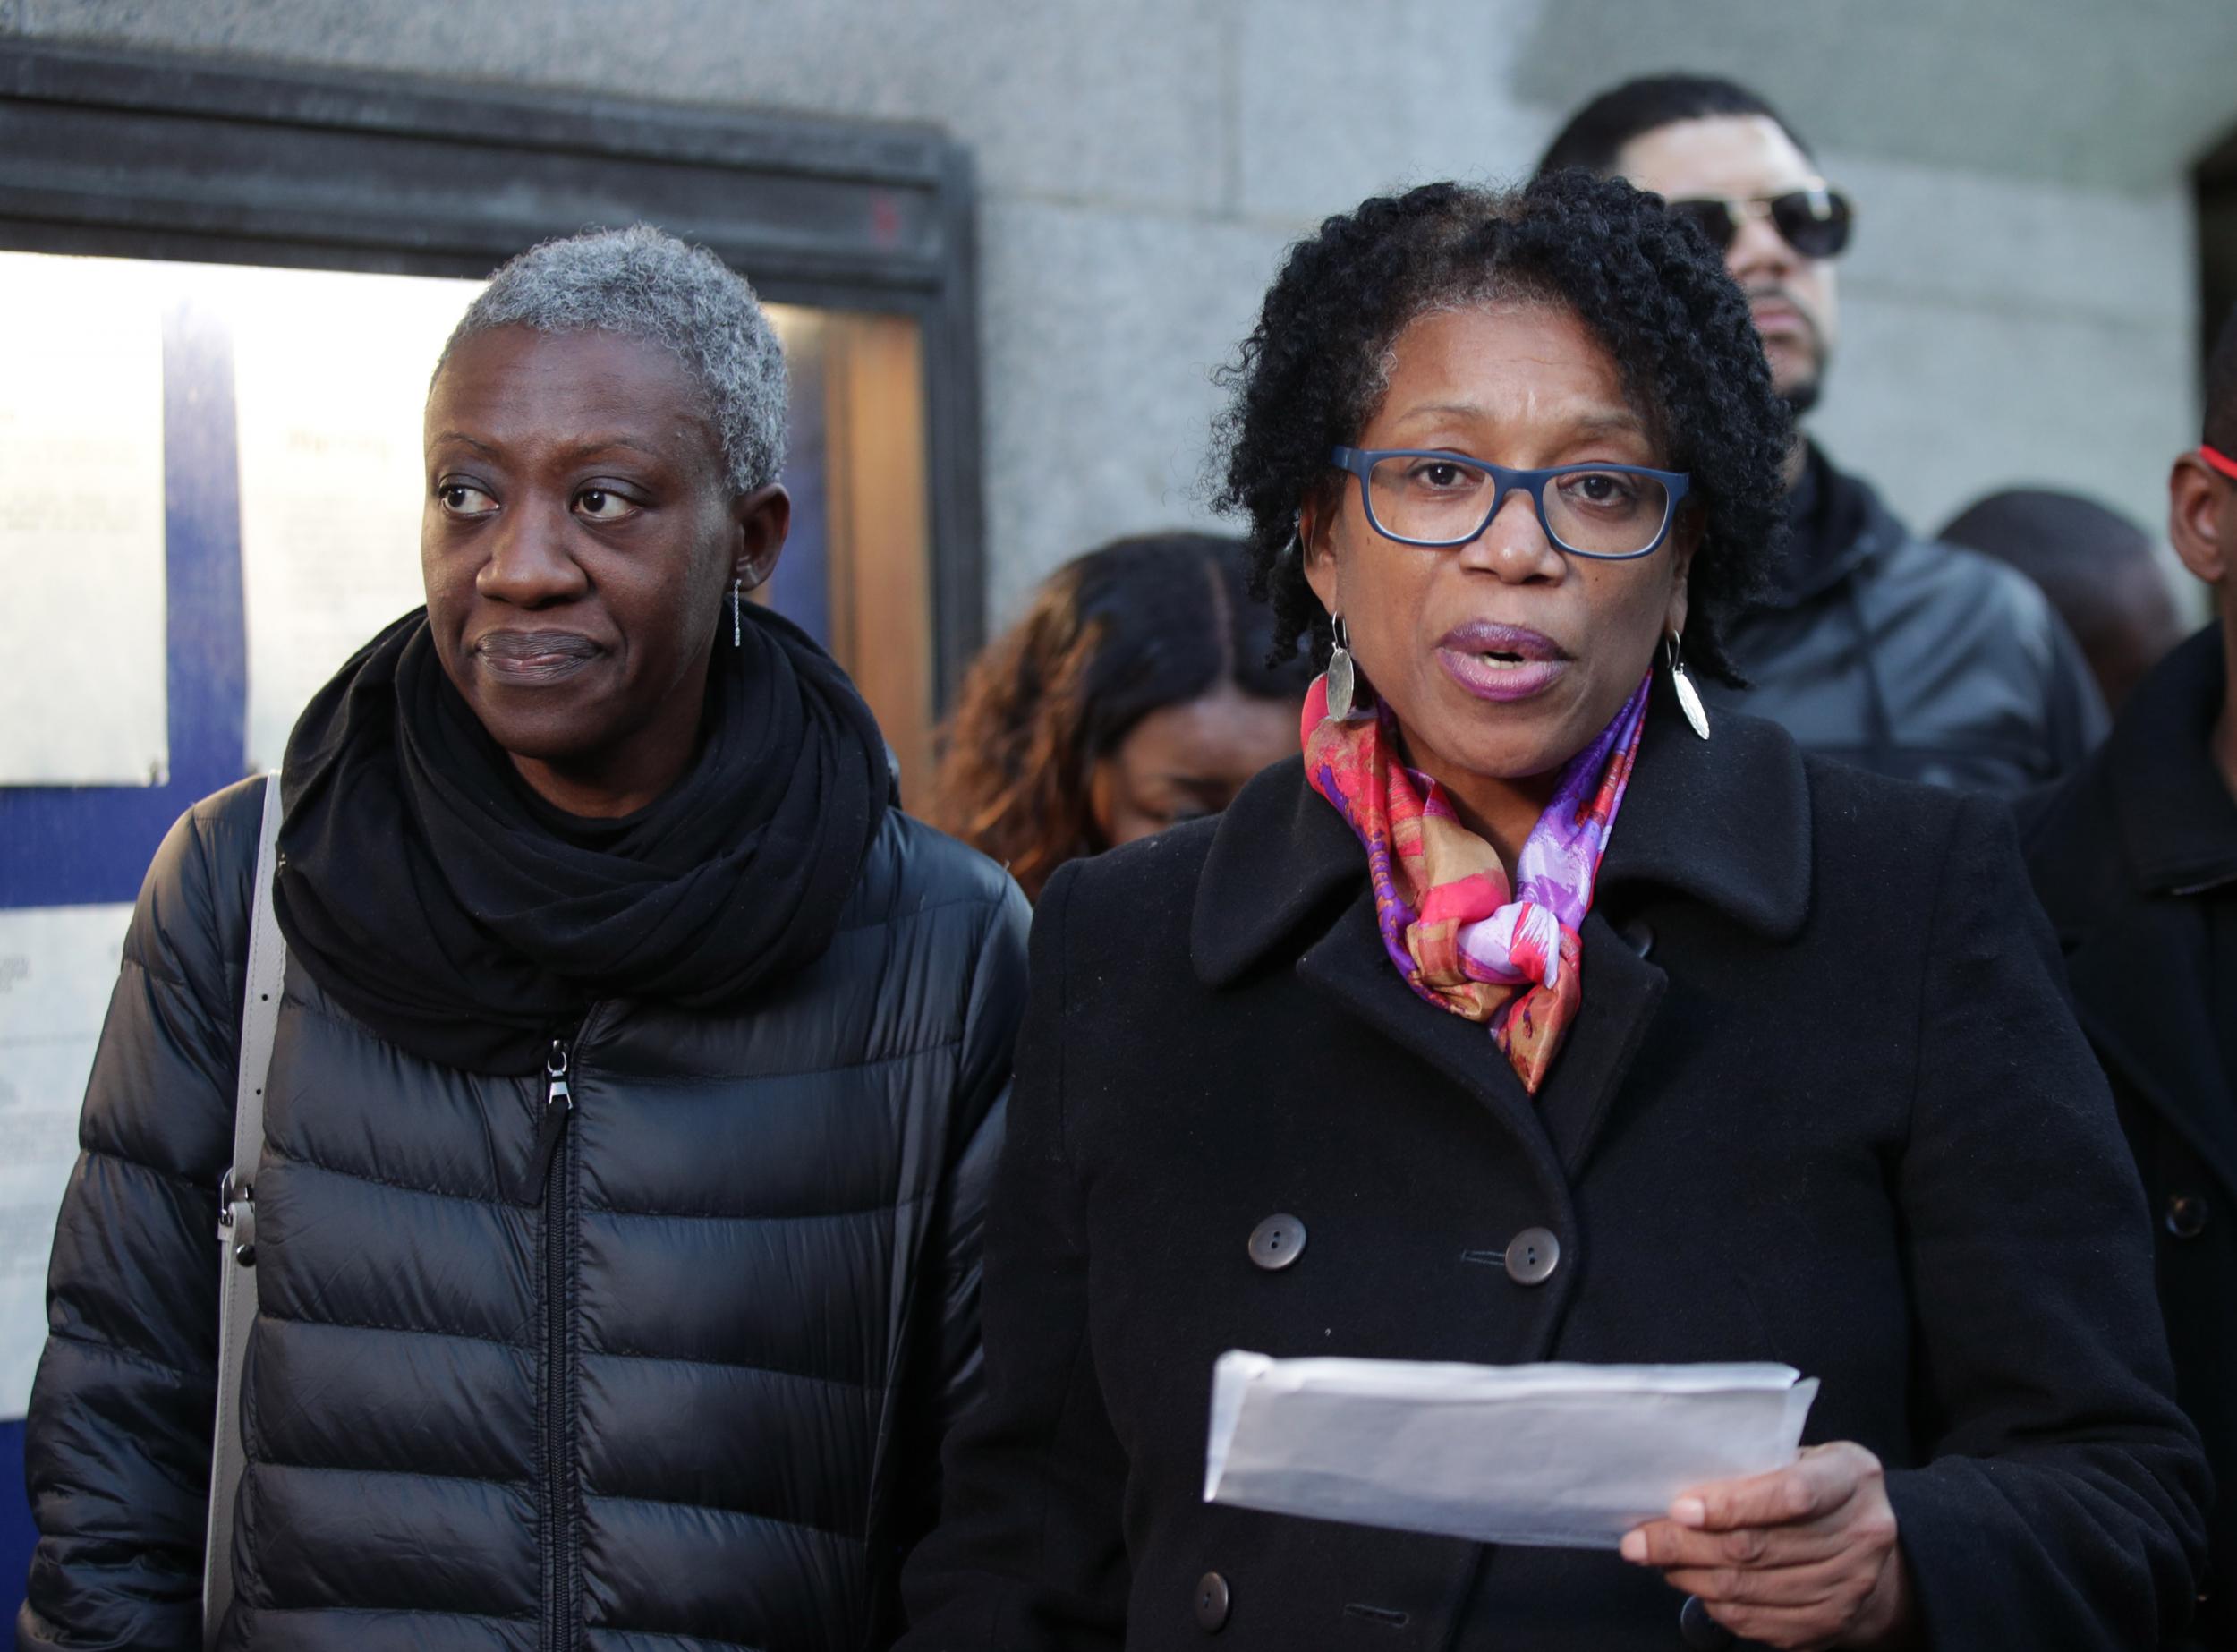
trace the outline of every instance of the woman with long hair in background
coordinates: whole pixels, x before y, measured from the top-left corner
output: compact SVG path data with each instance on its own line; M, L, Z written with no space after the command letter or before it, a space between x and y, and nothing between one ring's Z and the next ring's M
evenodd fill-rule
M1312 671L1302 660L1272 667L1272 614L1249 593L1247 554L1240 541L1201 533L1176 532L1119 539L1067 562L1041 585L1025 614L971 667L951 722L929 813L933 822L1005 864L1031 898L1059 864L1221 810L1251 776L1294 751L1296 720Z

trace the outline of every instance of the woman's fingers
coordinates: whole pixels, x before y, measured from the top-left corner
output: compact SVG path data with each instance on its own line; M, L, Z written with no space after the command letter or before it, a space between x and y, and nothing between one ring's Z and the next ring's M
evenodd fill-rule
M1672 1585L1697 1597L1714 1619L1746 1639L1781 1648L1815 1648L1850 1641L1863 1630L1867 1637L1854 1644L1877 1644L1880 1635L1893 1631L1893 1621L1871 1610L1881 1584L1879 1574L1837 1562L1816 1567L1766 1572L1667 1574ZM1728 1586L1732 1592L1714 1592Z
M1700 1597L1705 1605L1737 1605L1805 1609L1839 1601L1845 1609L1869 1587L1869 1575L1858 1579L1858 1570L1836 1556L1812 1563L1769 1568L1713 1567L1698 1568L1682 1567L1665 1571L1665 1579L1674 1589Z
M1625 1559L1666 1571L1675 1568L1713 1569L1724 1567L1780 1569L1809 1564L1833 1557L1848 1546L1848 1538L1838 1524L1827 1522L1781 1527L1751 1527L1731 1531L1709 1531L1686 1528L1667 1520L1649 1522L1627 1534L1620 1547Z
M1763 1475L1707 1484L1681 1495L1671 1504L1671 1518L1680 1524L1714 1531L1790 1524L1824 1518L1851 1500L1860 1485L1881 1471L1879 1460L1861 1445L1842 1442L1807 1449L1789 1466Z

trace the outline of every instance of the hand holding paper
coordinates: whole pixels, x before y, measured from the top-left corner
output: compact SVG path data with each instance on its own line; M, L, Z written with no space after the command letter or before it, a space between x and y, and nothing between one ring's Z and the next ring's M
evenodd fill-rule
M1781 1365L1605 1366L1556 1364L1508 1367L1331 1358L1286 1360L1230 1350L1215 1366L1205 1500L1274 1511L1527 1546L1616 1548L1629 1529L1663 1515L1680 1493L1705 1483L1761 1473L1791 1463L1817 1384Z
M1694 1596L1705 1612L1735 1633L1777 1648L1839 1645L1859 1648L1909 1643L1914 1614L1910 1581L1880 1461L1871 1452L1851 1441L1810 1447L1788 1466L1762 1475L1695 1486L1674 1502L1668 1519L1650 1521L1625 1535L1620 1550L1627 1561L1659 1569L1673 1588Z

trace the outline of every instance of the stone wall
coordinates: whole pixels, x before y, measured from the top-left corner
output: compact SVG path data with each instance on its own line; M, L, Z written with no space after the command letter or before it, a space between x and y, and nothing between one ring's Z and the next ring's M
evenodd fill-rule
M1389 184L1444 175L1508 177L1527 168L1563 111L1530 100L1529 88L1594 84L1595 41L1574 41L1585 66L1548 74L1546 54L1570 49L1542 0L1467 5L1453 0L0 0L0 34L847 115L932 121L972 146L979 166L991 616L999 623L1048 566L1104 536L1196 518L1215 365L1234 348L1284 244L1319 217ZM2096 168L2084 184L2029 168L1991 172L1920 161L1916 98L1889 106L1885 142L1875 141L1870 106L1848 110L1823 160L1861 203L1858 243L1841 271L1846 342L1816 425L1831 449L1923 528L1999 484L2048 481L2095 492L2157 526L2166 459L2194 437L2196 325L2190 198L2176 168ZM1791 64L1725 65L1765 85L1807 131L1811 109L1788 94ZM2029 62L2029 36L2012 35L2021 87L2056 89L2071 62ZM1595 0L1593 16L1660 14L1651 0ZM1630 72L1643 47L1633 41L1607 73ZM1709 12L1735 12L1743 0L1697 0Z

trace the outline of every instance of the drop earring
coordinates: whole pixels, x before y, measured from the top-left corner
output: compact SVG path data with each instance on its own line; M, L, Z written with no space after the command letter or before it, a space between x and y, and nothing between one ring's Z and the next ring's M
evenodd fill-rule
M1354 708L1356 684L1354 662L1348 643L1348 632L1341 616L1334 616L1331 620L1333 646L1325 674L1327 711L1330 716L1340 720L1349 718Z
M1682 714L1697 736L1705 741L1710 737L1710 728L1705 709L1695 685L1684 669L1679 635L1674 632L1666 638L1667 660L1673 690Z
M732 612L734 649L742 646L742 617L741 614L742 578L734 578L730 606Z

